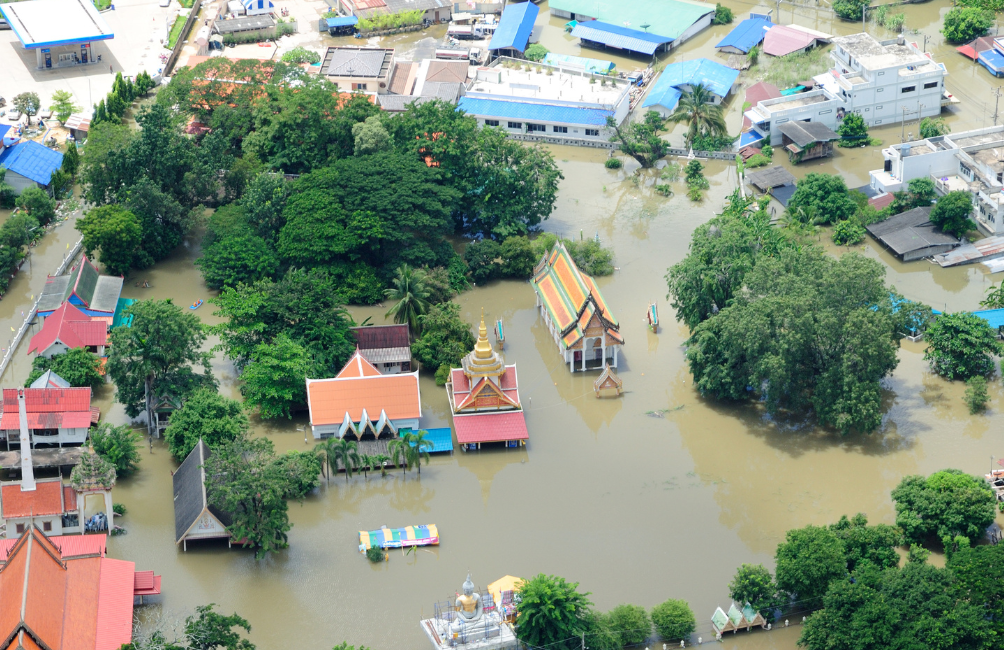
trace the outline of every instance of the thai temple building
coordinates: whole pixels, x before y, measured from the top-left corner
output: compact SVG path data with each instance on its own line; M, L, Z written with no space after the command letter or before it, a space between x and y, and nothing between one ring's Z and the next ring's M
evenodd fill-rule
M506 365L488 341L483 312L475 349L464 357L460 368L452 368L446 388L453 416L453 422L458 444L465 450L479 449L483 443L503 443L507 448L525 445L528 435L524 414L519 398L516 365Z
M397 372L393 374L383 374L357 349L340 372L332 379L306 379L311 428L315 440L335 436L355 441L397 438L402 429L418 430L421 408L418 372Z
M617 368L619 347L625 343L619 331L619 323L611 313L593 279L580 271L562 243L558 242L549 255L542 258L531 280L537 295L537 304L560 353L571 372L603 369L605 365Z

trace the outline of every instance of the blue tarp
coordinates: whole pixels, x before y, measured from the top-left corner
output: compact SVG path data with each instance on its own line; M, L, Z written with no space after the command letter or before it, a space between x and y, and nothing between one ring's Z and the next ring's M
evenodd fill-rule
M0 155L0 165L11 171L42 185L48 185L53 172L61 167L63 154L48 148L34 141L24 141L4 149Z
M579 22L572 32L571 36L617 48L650 55L654 54L657 48L666 43L671 43L674 39L599 21Z
M739 71L707 59L702 58L668 65L653 86L644 102L643 107L659 105L669 110L674 109L680 96L680 87L702 84L715 94L723 98L727 96L739 75Z
M563 65L572 66L583 69L587 72L602 74L608 74L612 72L615 66L613 62L569 55L557 54L552 52L547 54L543 60L544 64L559 66Z
M453 452L453 441L451 427L440 428L422 429L427 432L426 439L433 442L433 447L425 449L430 453Z
M716 48L733 47L744 53L748 53L756 45L763 41L767 30L774 25L771 21L763 18L749 18L741 22L715 46Z
M358 17L354 16L337 16L339 17L329 18L326 19L327 28L330 29L341 27L350 26L358 24Z
M986 68L996 76L1000 76L1004 71L1004 56L998 51L992 49L979 53L979 62Z
M509 48L513 48L521 52L525 51L533 27L539 11L536 5L528 0L522 3L509 5L504 10L489 45L489 50L495 50Z
M613 112L606 110L526 102L511 101L464 96L458 101L458 109L472 115L502 118L521 121L572 124L591 126L606 126L606 116L613 116Z

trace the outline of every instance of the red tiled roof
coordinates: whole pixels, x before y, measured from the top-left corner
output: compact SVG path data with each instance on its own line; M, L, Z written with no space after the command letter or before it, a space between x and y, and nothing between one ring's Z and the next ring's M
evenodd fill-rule
M75 512L77 509L77 498L75 492L71 486L63 486L63 496L64 512Z
M95 321L68 302L64 302L61 306L45 318L42 329L31 338L28 354L35 352L39 354L44 352L58 340L70 348L93 346L102 346L107 344L107 324L105 320Z
M420 392L417 372L388 375L362 376L337 377L330 379L308 380L307 388L311 425L341 424L347 412L353 422L359 422L364 408L370 418L378 418L382 410L392 420L421 418ZM360 356L361 362L373 367Z
M133 591L134 595L156 595L161 593L161 586L162 576L154 575L154 571L137 571L134 575L134 584Z
M118 650L122 645L130 642L132 629L135 563L126 561L104 558L101 562L101 569L97 592L97 608L95 650Z
M891 193L884 193L869 199L868 203L877 210L881 210L893 203L895 200L895 196Z
M90 410L83 412L57 413L27 413L27 424L29 429L87 428L92 423ZM0 417L0 430L19 430L19 413L15 410L3 413Z
M764 82L759 82L746 89L745 96L745 100L751 107L755 106L761 101L769 99L778 98L782 96L780 91L775 85ZM752 126L752 122L748 118L744 116L742 130L744 131L748 129Z
M497 412L468 415L455 415L453 421L458 443L465 444L506 441L511 440L525 440L529 438L523 411L501 411Z
M37 481L35 491L22 491L20 483L8 483L0 487L0 508L5 519L35 516L59 515L63 513L62 492L62 484L60 479L50 481Z
M26 412L29 429L58 428L88 428L91 422L91 388L26 388L24 389L3 389L3 410L0 419L0 430L15 430L19 429L18 400L18 390L24 390Z
M69 535L48 537L49 541L59 550L64 559L96 555L104 557L106 550L107 534L89 534L87 535ZM11 538L9 539L0 539L0 562L6 562L13 547L18 542L19 538Z

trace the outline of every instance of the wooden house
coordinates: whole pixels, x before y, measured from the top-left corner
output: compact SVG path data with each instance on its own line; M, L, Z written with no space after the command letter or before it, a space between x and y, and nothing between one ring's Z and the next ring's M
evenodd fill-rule
M192 540L219 539L228 539L228 546L234 541L227 528L231 522L230 515L211 505L208 501L204 465L212 453L201 439L173 475L176 544L181 544L187 552L187 541Z
M355 335L357 346L362 356L384 374L391 374L411 371L411 354L409 328L407 324L393 324L395 325L370 326L350 328Z
M613 316L595 282L590 276L580 272L564 245L559 242L549 254L543 257L535 269L531 280L537 296L536 303L562 357L571 372L594 369L600 370L607 365L617 368L619 349L624 342L617 319Z
M806 121L791 121L782 124L778 127L782 134L782 145L788 152L790 161L795 164L812 159L832 156L834 142L841 137L822 122Z

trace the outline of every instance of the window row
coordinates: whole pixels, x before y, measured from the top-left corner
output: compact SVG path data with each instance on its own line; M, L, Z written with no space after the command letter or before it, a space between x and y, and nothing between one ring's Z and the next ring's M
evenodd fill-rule
M534 132L546 132L547 128L544 124L526 123L526 131L531 133ZM518 130L523 130L523 123L510 121L507 124L507 129ZM564 134L568 134L568 127L564 126L554 125L551 132ZM485 119L483 123L487 126L496 127L500 126L500 120ZM599 129L592 129L587 128L584 135L595 137L600 135Z

